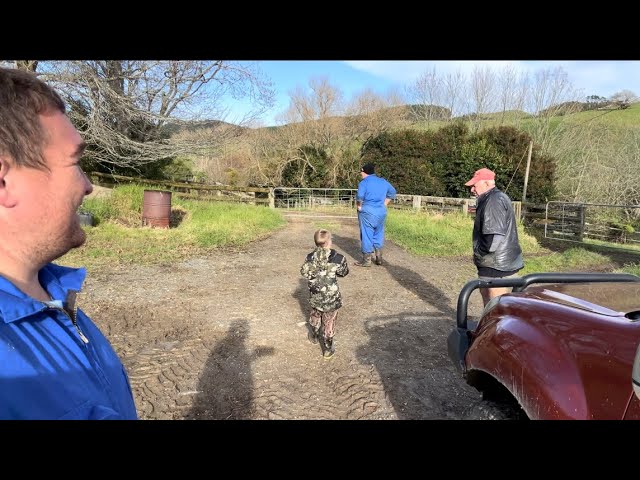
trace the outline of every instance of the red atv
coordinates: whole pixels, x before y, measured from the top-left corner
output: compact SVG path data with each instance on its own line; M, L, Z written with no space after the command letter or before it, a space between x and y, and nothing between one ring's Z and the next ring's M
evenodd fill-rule
M640 277L627 274L540 273L516 278L487 281L473 280L467 283L460 292L457 307L457 325L448 338L449 355L468 383L483 393L483 400L469 407L464 418L485 419L640 419L640 400L633 394L632 373L635 355L640 341ZM478 322L467 318L467 308L470 295L476 288L513 287L513 292L495 298L487 304Z

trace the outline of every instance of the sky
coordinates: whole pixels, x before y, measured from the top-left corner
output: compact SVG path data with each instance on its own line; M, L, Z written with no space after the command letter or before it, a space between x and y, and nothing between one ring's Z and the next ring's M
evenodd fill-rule
M629 90L640 96L640 61L456 61L328 61L323 60L303 61L289 60L285 61L258 61L261 70L273 81L276 92L276 106L262 117L262 124L275 126L278 113L285 111L289 104L289 93L298 86L307 88L311 77L326 77L331 84L339 87L347 100L365 89L370 89L379 94L384 94L394 89L402 91L424 72L433 70L434 66L438 75L458 71L469 75L476 66L488 65L497 71L510 64L519 72L534 72L549 68L562 67L575 88L584 92L584 96L593 95L608 97L622 90ZM245 102L235 102L231 107L231 117L240 116L249 108Z

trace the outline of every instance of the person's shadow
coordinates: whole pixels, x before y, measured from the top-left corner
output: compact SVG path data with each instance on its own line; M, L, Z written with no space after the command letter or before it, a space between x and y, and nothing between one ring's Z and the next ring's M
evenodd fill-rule
M404 288L411 291L424 301L451 318L455 318L455 311L449 304L448 298L442 291L427 281L419 274L407 268L391 264L385 258L382 268L386 268L397 283ZM337 235L333 235L333 242L335 246L358 260L361 256L360 247L360 241L349 237L345 237ZM380 266L373 266L373 268L381 268Z
M350 256L359 261L361 260L362 255L361 250L360 239L353 239L355 238L341 236L336 234L332 234L332 241L335 249L340 253L344 253Z
M450 318L443 313L417 312L407 312L397 315L369 318L363 323L370 341L356 348L356 357L361 364L374 366L382 381L386 397L392 405L399 420L407 420L460 419L463 413L461 405L470 404L478 399L478 393L461 379L448 357L446 343L440 333L436 333L427 325L444 322L451 322Z
M309 296L308 281L304 278L300 277L298 285L292 296L298 301L300 309L302 315L301 322L302 320L306 321L310 312L309 301Z
M198 393L190 412L186 415L186 419L252 419L253 407L253 382L251 364L257 357L274 353L274 347L262 347L250 352L246 348L245 343L250 323L245 319L233 321L226 335L216 346L212 351L201 374L197 389Z
M450 319L455 319L456 315L455 309L450 306L448 298L444 292L424 279L421 275L407 268L390 264L386 261L384 265L392 276L401 286L417 295L421 300L427 304L431 305Z

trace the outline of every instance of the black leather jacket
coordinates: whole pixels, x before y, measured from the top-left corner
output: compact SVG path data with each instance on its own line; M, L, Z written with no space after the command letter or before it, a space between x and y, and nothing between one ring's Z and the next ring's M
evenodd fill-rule
M473 233L473 244L474 262L477 267L487 267L502 271L513 271L521 269L524 265L522 251L518 241L517 224L511 201L505 193L495 187L478 197ZM505 236L495 252L489 252L493 237L496 233Z

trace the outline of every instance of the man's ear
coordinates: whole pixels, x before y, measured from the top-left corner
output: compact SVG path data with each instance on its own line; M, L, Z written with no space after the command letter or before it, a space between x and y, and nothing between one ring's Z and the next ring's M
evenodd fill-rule
M0 155L0 207L4 207L9 208L15 206L16 202L12 195L11 196L7 187L7 176L12 166L5 156Z

